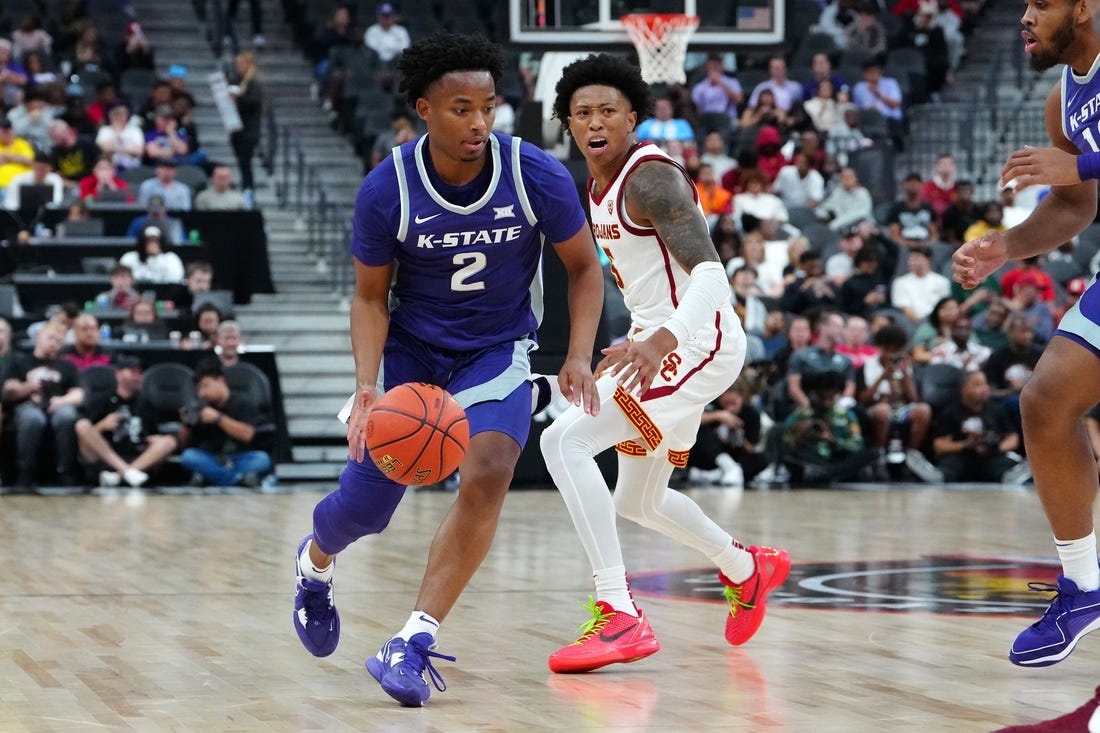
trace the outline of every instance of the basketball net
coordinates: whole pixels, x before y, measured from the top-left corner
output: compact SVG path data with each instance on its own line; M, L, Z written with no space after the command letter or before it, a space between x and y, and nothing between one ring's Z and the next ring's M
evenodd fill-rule
M699 17L680 14L628 14L620 18L638 53L643 79L648 83L686 83L685 62L688 43L699 24Z

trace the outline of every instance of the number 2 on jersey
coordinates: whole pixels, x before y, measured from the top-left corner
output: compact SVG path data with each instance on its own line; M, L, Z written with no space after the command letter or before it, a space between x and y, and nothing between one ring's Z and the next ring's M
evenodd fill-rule
M484 281L473 278L486 267L486 255L481 252L456 253L453 258L453 264L460 267L451 277L451 290L456 291L476 291L485 289Z

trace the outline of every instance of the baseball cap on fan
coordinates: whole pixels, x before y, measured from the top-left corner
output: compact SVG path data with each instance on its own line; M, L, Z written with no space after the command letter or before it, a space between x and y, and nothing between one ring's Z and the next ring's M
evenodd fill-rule
M1016 281L1013 292L1017 292L1026 286L1032 286L1039 290L1043 289L1045 285L1043 278L1038 274L1031 272L1026 272Z
M127 354L121 354L115 358L114 364L116 369L133 369L138 371L142 371L143 365L141 359L135 355Z
M1067 282L1065 288L1067 293L1074 296L1081 296L1087 288L1089 282L1083 277L1075 277Z
M377 15L393 15L395 12L394 6L390 3L383 3L378 6L377 11L376 10Z

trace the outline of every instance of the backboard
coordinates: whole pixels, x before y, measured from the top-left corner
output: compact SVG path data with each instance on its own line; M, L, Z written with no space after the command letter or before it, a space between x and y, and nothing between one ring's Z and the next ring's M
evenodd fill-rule
M568 48L592 50L603 45L626 45L630 42L620 20L623 15L635 13L680 13L699 16L700 24L691 41L691 47L721 47L725 50L735 50L739 47L775 45L783 42L785 27L785 0L509 0L510 41L518 45L526 44L548 48Z

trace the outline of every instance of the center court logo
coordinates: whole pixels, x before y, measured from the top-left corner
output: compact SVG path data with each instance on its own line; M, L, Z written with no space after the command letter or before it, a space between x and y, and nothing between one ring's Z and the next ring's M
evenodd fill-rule
M1054 594L1029 591L1028 582L1053 583L1060 570L1059 564L998 558L983 558L952 556L930 556L912 560L797 564L792 567L788 580L769 596L769 607L795 607L887 612L917 612L968 615L988 615L1034 617L1046 609ZM648 573L630 576L630 587L637 594L725 603L722 586L712 569Z

